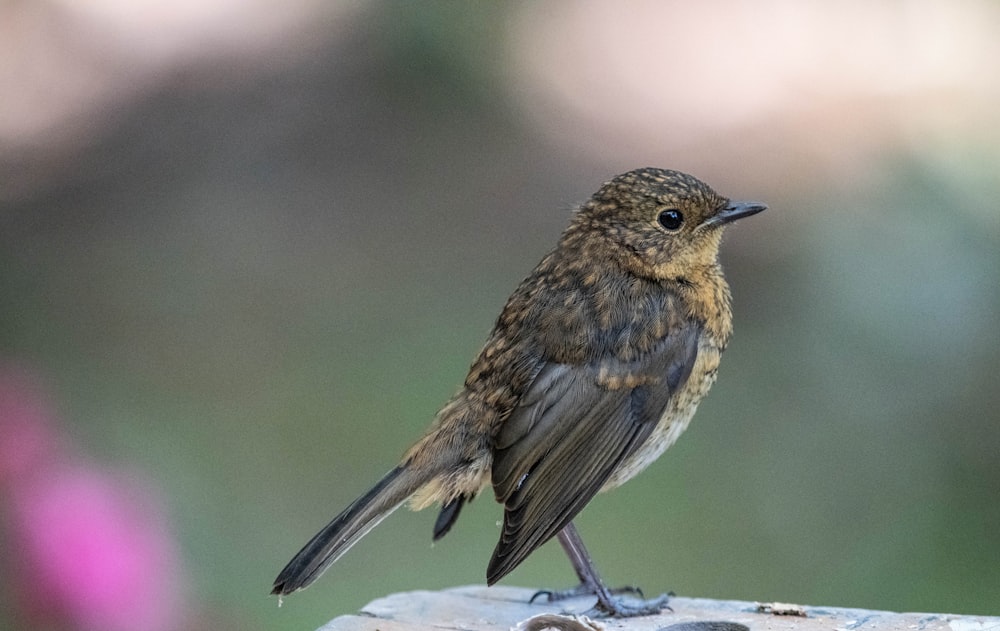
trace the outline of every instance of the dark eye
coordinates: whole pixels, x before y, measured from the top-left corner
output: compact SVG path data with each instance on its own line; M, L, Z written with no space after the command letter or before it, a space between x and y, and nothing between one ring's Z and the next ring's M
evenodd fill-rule
M657 219L660 225L667 230L674 231L681 227L683 220L683 216L681 212L675 209L670 209L660 212Z

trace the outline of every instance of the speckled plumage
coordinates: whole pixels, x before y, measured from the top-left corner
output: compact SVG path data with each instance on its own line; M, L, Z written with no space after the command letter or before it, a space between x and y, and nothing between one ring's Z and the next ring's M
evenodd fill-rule
M717 258L724 224L763 209L763 205L732 204L697 179L679 172L648 168L625 173L604 184L575 214L556 247L513 292L457 395L440 411L430 429L376 487L343 512L292 560L275 582L274 593L286 594L307 585L392 509L408 498L415 510L437 502L443 507L434 529L435 539L445 534L455 522L463 503L491 484L497 501L505 506L503 531L486 573L489 584L500 579L540 545L561 531L597 492L616 487L640 472L677 439L716 377L719 360L731 334L731 298ZM628 609L610 611L628 616Z

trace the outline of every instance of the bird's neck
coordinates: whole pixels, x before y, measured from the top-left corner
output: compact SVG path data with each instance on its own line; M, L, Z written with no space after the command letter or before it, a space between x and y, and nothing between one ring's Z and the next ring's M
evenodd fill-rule
M716 261L708 265L687 267L679 274L665 281L672 284L683 297L689 316L703 323L704 328L714 338L714 342L720 349L724 349L732 333L732 323L731 292L722 272L721 266Z

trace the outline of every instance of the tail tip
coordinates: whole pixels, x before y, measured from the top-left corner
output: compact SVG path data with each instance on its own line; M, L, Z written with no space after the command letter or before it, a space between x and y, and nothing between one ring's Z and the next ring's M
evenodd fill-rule
M304 586L301 581L294 580L290 577L279 575L275 580L269 595L281 597L289 595L303 588Z

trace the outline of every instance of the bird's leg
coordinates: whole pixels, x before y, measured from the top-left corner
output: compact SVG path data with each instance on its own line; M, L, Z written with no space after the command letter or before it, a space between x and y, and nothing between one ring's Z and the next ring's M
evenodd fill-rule
M569 522L556 536L569 558L581 584L573 589L556 592L538 592L533 598L544 594L552 601L583 595L595 594L598 600L590 614L618 617L625 617L656 614L667 606L668 595L663 595L655 599L645 600L638 600L633 603L626 603L614 597L615 593L628 593L637 594L642 598L642 592L636 587L627 587L613 590L606 587L595 567L583 542L573 523Z
M573 588L555 591L551 590L542 590L537 592L532 596L531 601L544 596L548 602L553 602L583 596L597 594L599 589L602 585L590 558L575 527L572 522L557 534L557 538L570 560L579 581L578 585ZM608 589L613 594L637 594L641 599L643 596L642 590L635 585ZM582 549L583 557L578 553ZM567 533L571 530L572 534Z

